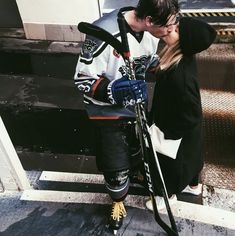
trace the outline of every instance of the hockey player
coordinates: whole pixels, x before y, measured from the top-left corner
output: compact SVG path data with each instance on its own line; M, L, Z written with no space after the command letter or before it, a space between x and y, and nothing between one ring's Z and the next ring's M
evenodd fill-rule
M120 34L117 21L118 14L123 14L126 22L128 31L127 35L133 60L133 65L137 80L132 81L128 79L126 66L122 57L108 44L88 35L87 35L79 57L74 78L76 87L84 94L84 101L88 115L95 127L96 139L96 160L98 169L103 173L107 191L113 201L112 207L109 220L110 227L116 231L120 228L126 215L126 211L123 202L128 192L131 163L138 163L140 158L140 149L138 141L136 137L134 125L135 117L134 107L135 103L143 103L147 101L147 90L145 80L145 72L151 68L156 62L156 52L159 40L157 37L161 37L168 34L172 28L167 26L176 24L176 16L179 9L177 0L140 0L136 8L132 7L127 7L113 11L93 23L109 32L120 40Z

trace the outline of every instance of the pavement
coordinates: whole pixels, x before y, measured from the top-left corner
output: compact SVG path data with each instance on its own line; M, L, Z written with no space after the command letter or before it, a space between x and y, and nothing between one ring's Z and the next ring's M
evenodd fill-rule
M113 235L107 224L107 217L109 210L109 205L105 204L93 204L43 201L34 201L20 200L21 193L6 192L1 194L0 211L1 215L0 218L1 222L0 231L0 236L19 236L32 235L39 236L44 235L53 236L57 235L64 236L82 235L86 236L91 235ZM184 203L180 202L177 207L178 211L184 211L188 212L185 217L175 216L176 224L180 235L191 236L197 236L201 235L210 236L223 236L221 235L231 236L235 236L235 229L234 220L235 213L225 211L201 206L187 203L187 210L185 208ZM129 206L127 208L128 214L125 220L122 228L118 231L118 235L134 235L139 236L152 235L166 235L160 227L155 221L152 213L147 210ZM161 216L167 223L167 215L162 212ZM176 206L171 209L176 216ZM212 220L213 216L216 219ZM204 215L204 221L203 219L202 215ZM197 208L194 206L200 206Z
M27 171L27 175L30 181L32 188L21 192L13 192L7 191L0 193L0 236L64 236L114 235L113 234L107 223L111 202L107 194L102 189L102 180L100 175L92 175L87 174L43 171L44 172ZM202 194L196 198L187 194L179 194L177 202L170 206L175 218L178 231L180 236L235 236L235 191L218 188L213 188L203 184ZM152 212L145 208L145 202L149 197L137 190L139 186L133 185L131 194L126 198L125 203L128 214L124 221L122 228L118 231L118 235L129 236L144 236L167 235L154 219ZM159 213L165 222L170 224L165 209ZM50 182L56 188L45 188L46 184L40 186L40 182ZM77 183L83 183L85 187L76 185L77 191L71 189L71 184L75 185ZM63 184L63 188L56 187L55 182ZM94 192L94 184L99 185Z

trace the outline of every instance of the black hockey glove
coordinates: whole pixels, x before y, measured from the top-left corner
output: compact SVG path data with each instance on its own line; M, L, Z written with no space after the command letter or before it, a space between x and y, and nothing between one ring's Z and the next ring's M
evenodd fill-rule
M107 89L108 93L108 98L111 103L121 105L125 107L134 105L137 103L143 103L148 100L147 99L147 85L145 81L143 80L130 80L127 75L122 77L122 78L114 80L110 82Z

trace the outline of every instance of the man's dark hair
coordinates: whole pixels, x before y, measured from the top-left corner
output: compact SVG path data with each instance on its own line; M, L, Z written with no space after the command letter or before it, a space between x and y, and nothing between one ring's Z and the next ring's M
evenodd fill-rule
M178 0L139 0L138 4L136 8L136 17L142 19L143 19L148 16L151 16L152 18L153 23L157 25L165 25L171 15L176 14L179 12L179 7Z

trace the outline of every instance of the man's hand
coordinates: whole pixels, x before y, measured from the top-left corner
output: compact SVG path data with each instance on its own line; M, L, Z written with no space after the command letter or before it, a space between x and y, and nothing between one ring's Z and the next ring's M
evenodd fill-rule
M128 76L124 76L121 78L110 82L107 89L108 91L108 98L111 103L120 105L125 106L125 107L130 105L132 106L136 104L137 103L143 103L148 100L147 99L147 85L145 81L143 80L129 80Z

